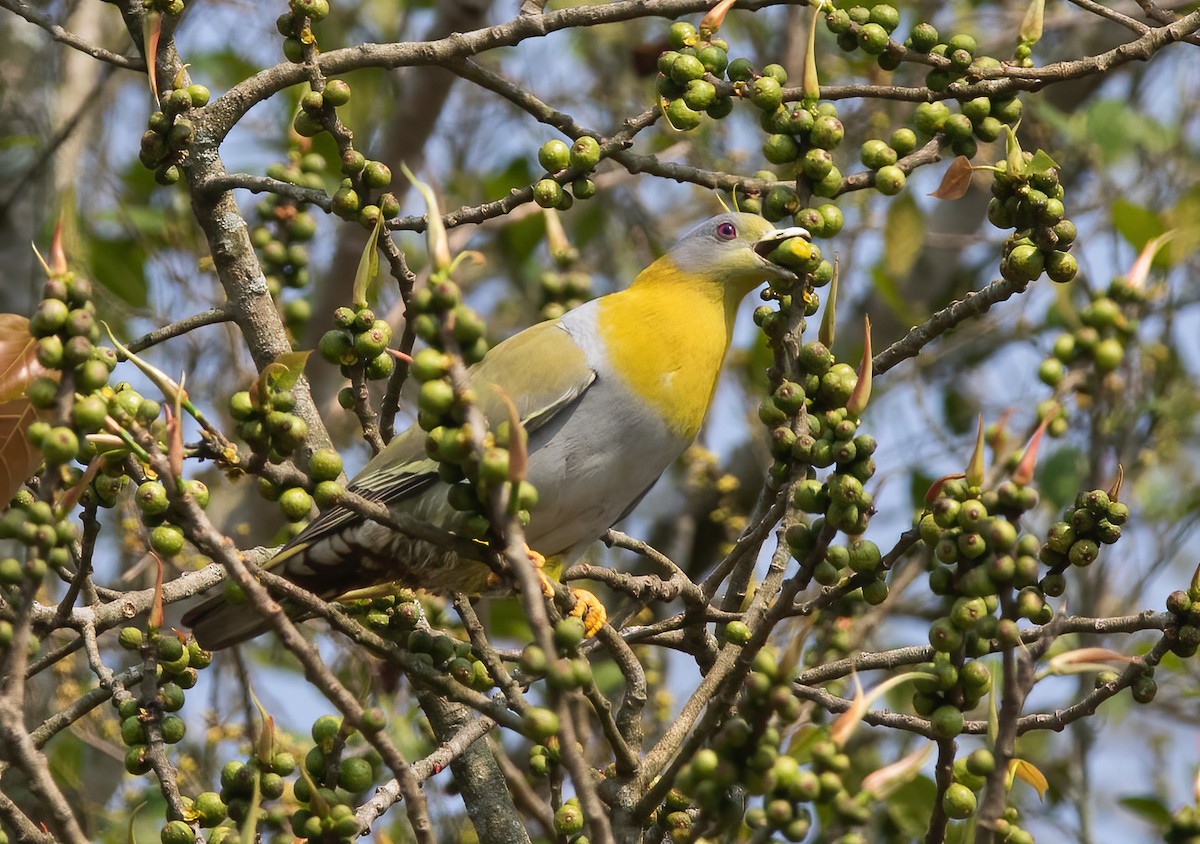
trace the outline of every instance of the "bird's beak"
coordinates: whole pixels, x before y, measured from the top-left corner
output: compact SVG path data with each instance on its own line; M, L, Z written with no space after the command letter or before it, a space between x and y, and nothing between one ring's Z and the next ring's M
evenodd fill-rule
M795 237L801 237L811 242L811 235L808 230L797 226L781 229L772 229L765 234L754 244L753 249L759 256L765 259L779 244L788 239Z
M789 277L794 281L797 277L793 270L771 261L768 257L779 244L791 238L798 237L811 241L811 235L809 231L801 227L795 226L782 229L773 229L764 234L752 247L753 251L762 262L765 267L769 267L775 273Z

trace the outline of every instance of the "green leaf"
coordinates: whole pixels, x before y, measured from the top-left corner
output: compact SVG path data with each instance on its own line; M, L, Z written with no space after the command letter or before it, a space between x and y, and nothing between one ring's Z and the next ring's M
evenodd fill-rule
M937 789L933 780L925 776L920 776L902 786L889 797L886 803L886 810L888 817L896 826L904 839L920 840L925 836L929 822L929 809L936 797Z
M92 275L101 286L135 309L148 306L148 283L145 271L147 252L139 242L132 238L121 237L111 239L93 238L88 245L88 264Z
M886 273L894 279L906 276L911 270L923 248L926 234L926 218L911 193L904 193L894 199L888 206L884 231L883 267Z
M925 497L926 493L935 480L934 476L921 470L916 470L910 476L910 481L909 485L911 506L918 511L925 508Z
M1086 463L1084 455L1077 448L1065 447L1048 456L1040 463L1036 474L1042 498L1052 504L1054 509L1061 509L1074 500L1082 486Z
M871 271L871 279L876 292L882 301L901 324L915 324L921 320L915 317L914 313L900 290L894 277L888 273L881 264L877 264Z
M265 367L257 380L261 389L265 390L269 393L288 392L293 388L302 374L311 352L309 350L283 353L274 361Z
M1059 166L1045 151L1038 149L1029 163L1028 167L1031 174L1042 174L1059 168Z
M1151 239L1164 233L1166 229L1164 222L1158 213L1124 199L1115 199L1112 205L1111 214L1114 227L1133 248L1140 251Z
M1170 226L1176 233L1172 240L1157 257L1168 259L1168 266L1174 266L1183 262L1200 247L1200 187L1193 187L1182 195L1174 207L1167 211L1165 215Z
M803 764L810 760L812 747L820 741L828 737L828 732L827 728L809 725L800 728L793 735L787 746L787 754Z
M1170 826L1172 821L1172 815L1170 811L1158 797L1152 795L1123 797L1118 799L1119 804L1143 820L1164 829Z

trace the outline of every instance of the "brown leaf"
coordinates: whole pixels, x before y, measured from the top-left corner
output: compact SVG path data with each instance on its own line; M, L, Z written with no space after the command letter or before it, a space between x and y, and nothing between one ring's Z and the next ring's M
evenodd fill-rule
M44 371L35 360L36 340L30 335L28 318L13 314L0 314L0 401L7 401L23 397L29 384Z
M962 198L969 188L973 173L973 168L970 161L967 157L960 155L955 158L947 169L938 188L929 195L937 199L956 200Z
M44 371L35 358L36 342L29 332L28 321L25 317L11 314L0 314L0 507L7 505L25 480L36 470L41 461L40 452L30 444L25 434L28 426L40 416L24 396L29 384Z
M30 424L37 419L38 413L25 398L20 398L0 403L0 510L4 509L23 484L36 470L42 460L40 451L32 446L25 434Z

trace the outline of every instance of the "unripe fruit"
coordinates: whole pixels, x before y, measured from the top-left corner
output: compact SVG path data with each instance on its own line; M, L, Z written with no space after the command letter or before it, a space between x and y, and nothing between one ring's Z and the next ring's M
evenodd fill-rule
M971 790L964 785L957 783L953 783L947 789L943 796L942 805L944 810L949 817L961 820L969 817L975 812L977 803L975 795Z
M188 823L180 820L173 820L166 824L160 832L160 841L164 844L194 844L196 834Z
M566 801L554 815L554 829L559 836L570 837L582 832L584 825L584 817L581 809L577 801Z
M952 705L944 705L937 708L930 717L931 730L936 738L945 740L954 738L962 732L964 721L963 713Z
M897 195L903 188L906 180L904 172L899 167L890 165L879 168L875 175L875 188L884 195L889 196Z
M350 757L341 759L338 778L338 786L353 794L360 794L368 790L374 784L374 775L371 765L364 757Z
M590 170L596 167L601 158L601 148L599 143L594 137L584 136L577 139L570 148L569 153L570 164L572 168L583 170Z
M773 111L782 103L782 91L780 83L773 78L766 75L754 80L749 87L749 98L755 106L764 111Z
M522 718L523 725L529 737L536 741L542 741L555 735L558 731L559 723L558 716L551 710L541 707L529 707Z
M156 481L146 481L139 486L135 494L135 501L139 509L147 515L158 515L164 513L169 508L169 503L164 485Z
M284 491L280 496L279 502L281 511L288 520L294 522L307 518L313 505L312 497L303 487L293 487Z

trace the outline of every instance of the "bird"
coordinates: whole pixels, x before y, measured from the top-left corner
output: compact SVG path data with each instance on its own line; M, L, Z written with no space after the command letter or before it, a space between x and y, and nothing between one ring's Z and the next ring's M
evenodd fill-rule
M811 238L802 227L777 228L759 215L733 211L706 219L635 277L630 287L586 302L554 320L538 323L500 342L467 371L473 396L492 427L509 418L511 400L528 435L526 477L539 494L524 535L532 556L570 563L633 509L664 472L696 438L712 401L740 302L764 281L797 281L796 272L767 258L778 245L793 237ZM451 548L417 539L333 504L267 562L266 568L327 600L370 586L387 583L439 593L485 594L494 587L494 575L482 561L464 559ZM385 504L391 512L446 528L454 514L436 462L425 453L426 432L415 426L395 436L350 482L347 489ZM249 605L229 603L219 594L205 600L183 617L202 647L215 650L245 641L269 629L267 621ZM589 636L604 622L604 608L585 590L574 590Z

